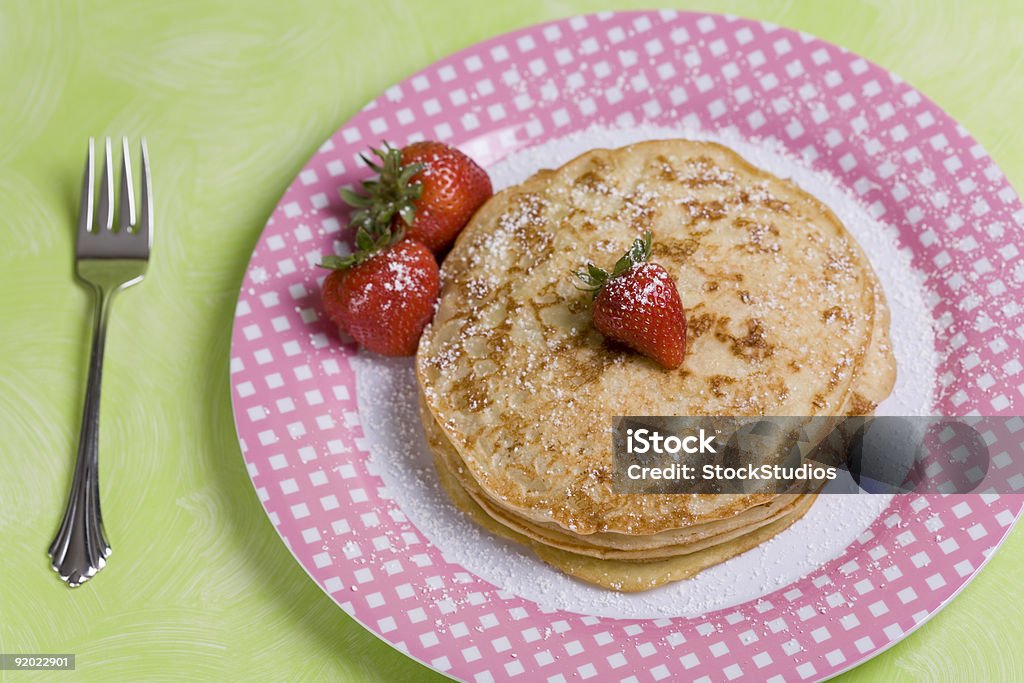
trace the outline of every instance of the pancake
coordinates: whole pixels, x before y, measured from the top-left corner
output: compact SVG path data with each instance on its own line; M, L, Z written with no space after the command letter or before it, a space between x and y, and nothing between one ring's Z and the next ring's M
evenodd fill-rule
M547 545L598 558L666 557L700 549L724 538L742 535L744 527L767 524L783 515L783 501L777 499L754 507L732 517L651 535L633 535L610 532L599 532L588 535L576 534L551 524L533 524L500 505L500 501L492 500L469 475L461 458L428 411L421 394L420 405L422 422L429 445L438 461L443 461L447 469L479 507L496 522ZM886 370L890 368L891 350L886 344L888 336L878 331L879 323L888 326L888 313L882 300L881 316L876 317L875 333L868 354L869 362L864 364L855 379L847 414L869 414L876 407L872 397L885 397L892 388L894 373Z
M871 343L862 364L856 371L851 394L844 415L870 415L881 402L890 395L895 384L896 376L896 364L889 335L891 315L880 284L872 271L874 283L875 312Z
M545 561L577 577L618 590L640 590L685 577L754 546L798 520L813 500L813 494L624 495L612 490L611 427L614 415L667 415L804 416L869 414L892 390L896 368L888 338L889 315L879 283L861 249L828 208L794 184L753 167L729 149L713 143L661 139L612 150L593 150L552 171L545 171L490 198L463 231L442 267L442 288L436 315L422 336L416 359L423 421L443 484L458 505L483 526L530 546ZM653 234L653 258L675 278L688 316L687 357L680 369L666 370L638 354L607 342L590 324L590 295L576 289L568 273L590 261L607 267L647 230Z
M421 339L416 366L428 407L479 482L519 512L583 533L611 530L626 533L649 533L690 523L719 509L722 517L764 500L728 500L723 496L691 506L678 499L652 501L611 493L607 450L592 445L608 441L611 415L671 414L792 415L840 414L850 385L870 343L875 306L874 279L865 257L830 210L795 185L752 167L729 149L710 143L674 140L645 142L616 150L593 150L552 172L543 172L494 196L473 218L444 262L438 312ZM647 229L654 233L654 258L676 278L689 319L688 358L681 369L667 373L645 357L608 345L590 324L588 295L575 289L566 273L588 261L611 262Z
M608 589L629 592L651 589L673 581L689 578L702 570L742 553L771 538L801 517L809 507L815 496L781 496L773 502L775 512L747 525L735 524L728 530L715 534L714 526L720 522L694 526L688 530L701 536L700 540L687 544L677 538L679 545L671 547L659 546L653 552L637 551L633 543L595 543L603 536L634 541L638 539L649 542L650 537L639 537L621 534L594 534L588 537L571 534L561 537L550 529L542 530L488 502L485 495L466 472L457 453L421 402L421 418L442 484L457 507L479 525L498 535L528 546L545 562L565 573ZM894 375L868 371L855 379L855 393L861 397L886 396L891 389ZM883 335L873 340L871 351L881 358L872 364L883 368L888 351L878 340L888 339ZM869 413L874 406L862 404L867 410L859 414ZM739 522L746 511L734 519Z
M467 471L461 458L427 411L421 411L423 426L437 466L444 467L453 479L487 516L505 527L544 545L574 553L602 559L657 559L694 552L742 535L757 527L766 525L784 516L795 503L799 495L772 496L772 500L739 513L731 517L650 535L633 535L610 532L580 535L551 524L538 524L515 514L489 498Z
M691 578L706 568L716 565L754 548L777 535L802 517L813 504L815 495L803 497L787 516L728 542L695 553L649 562L633 562L600 560L589 557L569 554L543 545L534 550L543 561L574 577L602 587L622 592L636 592L652 589L672 582Z
M815 496L803 496L784 517L725 543L684 555L650 561L635 561L595 558L544 545L499 523L487 514L471 496L463 489L444 462L434 457L441 484L457 507L479 526L498 536L518 543L532 550L541 560L566 574L600 587L621 592L636 592L653 589L671 582L691 578L701 571L749 550L772 538L803 516L813 503Z

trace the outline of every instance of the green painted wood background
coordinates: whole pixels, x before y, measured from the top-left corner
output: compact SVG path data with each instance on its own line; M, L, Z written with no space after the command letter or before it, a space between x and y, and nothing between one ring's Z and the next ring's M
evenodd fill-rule
M230 328L236 292L251 249L278 196L318 144L382 89L446 54L510 29L586 11L649 6L648 1L534 0L502 3L467 0L330 2L323 0L219 4L203 0L167 0L157 3L4 0L0 10L0 486L0 652L71 652L79 655L76 673L0 673L0 681L86 679L430 681L442 678L388 648L342 613L306 576L277 537L249 485L232 428L227 373ZM1019 189L1024 187L1024 49L1024 9L1019 1L848 1L838 2L689 2L678 6L735 13L775 22L829 39L893 70L937 101L981 141ZM44 557L69 485L84 386L90 300L72 278L72 223L86 137L107 134L148 135L155 169L157 228L155 256L147 281L117 302L111 322L102 410L103 503L114 552L109 567L83 588L70 592L54 577ZM907 640L844 677L848 680L1024 680L1024 590L1018 569L1024 561L1024 532L1016 531L982 574L951 606Z

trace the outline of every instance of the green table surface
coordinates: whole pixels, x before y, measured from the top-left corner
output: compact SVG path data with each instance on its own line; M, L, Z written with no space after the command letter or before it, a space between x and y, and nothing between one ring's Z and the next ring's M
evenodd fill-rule
M388 647L342 612L307 576L285 548L261 509L245 471L232 423L228 378L229 338L237 292L251 249L280 194L321 141L381 90L445 55L496 34L541 21L602 9L643 8L651 3L573 0L491 3L468 0L331 2L323 0L218 4L203 0L172 0L156 3L4 1L0 6L0 414L0 653L76 653L76 672L0 672L0 681L86 679L431 681L443 678ZM1024 187L1024 50L1024 6L1008 0L986 2L852 2L709 2L678 5L768 20L831 40L894 71L934 99L981 141L1017 188ZM72 277L72 226L86 138L105 134L147 135L154 166L157 226L154 259L145 282L118 300L110 325L102 409L101 467L106 525L115 553L97 578L73 592L56 579L44 553L60 519L75 454L86 371L91 299ZM953 604L901 643L844 676L842 680L1024 680L1024 590L1018 569L1024 559L1024 532L1018 530Z

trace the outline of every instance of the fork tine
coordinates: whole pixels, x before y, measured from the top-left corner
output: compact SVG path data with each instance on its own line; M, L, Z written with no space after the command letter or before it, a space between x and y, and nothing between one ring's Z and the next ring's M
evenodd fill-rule
M141 173L140 177L141 185L140 214L137 232L145 238L147 246L151 247L152 243L153 213L151 178L147 143L144 136L141 140Z
M78 230L80 235L90 232L93 218L94 184L93 176L94 172L94 140L91 136L88 143L87 156L83 178L83 184L80 197L80 205L78 225Z
M122 163L118 215L118 230L123 232L135 226L136 222L135 205L131 165L127 137L122 137Z
M113 223L113 173L111 160L112 154L110 136L105 138L105 153L101 181L98 208L98 230L111 230Z

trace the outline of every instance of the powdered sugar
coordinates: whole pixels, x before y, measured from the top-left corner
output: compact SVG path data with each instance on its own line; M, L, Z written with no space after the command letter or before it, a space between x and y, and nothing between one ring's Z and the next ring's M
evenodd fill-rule
M388 265L388 270L392 277L384 282L384 286L386 290L400 292L417 287L417 280L414 278L412 270L409 264L396 260L392 260Z
M526 549L492 536L461 515L440 488L418 417L418 388L411 361L361 355L353 359L361 419L373 461L391 497L420 531L451 560L507 591L535 601L543 607L619 617L646 618L698 615L756 598L792 582L841 553L890 504L886 496L822 496L802 520L767 543L687 580L639 594L619 594L576 581L542 563ZM829 205L864 248L880 278L897 324L890 331L899 370L894 394L879 408L879 413L910 415L929 413L938 360L934 347L931 310L922 274L912 268L909 254L898 247L895 230L872 219L858 202L835 179L764 143L754 144L727 132L712 137L702 132L644 126L630 129L593 129L511 155L489 169L496 190L521 181L542 167L552 168L593 147L615 147L641 140L674 137L713 139L731 147L754 164L797 183Z
M625 277L611 279L606 286L609 291L618 288L628 288L620 291L630 292L626 295L639 308L651 306L665 300L664 296L668 288L674 284L665 270L652 263L643 263L632 266L629 277ZM635 284L637 281L643 283L639 287Z

